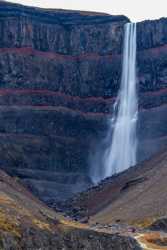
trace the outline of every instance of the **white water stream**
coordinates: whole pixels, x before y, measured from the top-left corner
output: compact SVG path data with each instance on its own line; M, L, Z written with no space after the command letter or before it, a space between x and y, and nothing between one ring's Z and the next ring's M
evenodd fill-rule
M117 173L121 172L136 164L137 137L136 134L136 127L138 115L137 93L136 90L136 23L129 23L125 25L124 51L123 52L123 63L121 85L119 93L116 101L114 107L114 113L113 117L110 121L109 132L110 139L111 141L105 152L103 161L104 161L103 179ZM111 138L111 132L112 134L112 141Z

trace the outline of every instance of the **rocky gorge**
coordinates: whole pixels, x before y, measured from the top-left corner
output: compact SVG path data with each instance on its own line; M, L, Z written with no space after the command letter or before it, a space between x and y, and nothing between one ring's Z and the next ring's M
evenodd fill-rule
M54 250L80 250L115 250L166 249L167 243L167 200L166 195L167 167L167 126L167 18L162 18L158 20L147 20L136 24L137 30L137 91L139 107L137 126L138 149L137 154L137 165L121 173L108 178L95 185L92 180L92 164L97 172L102 166L101 156L106 146L105 141L109 118L114 117L114 107L116 98L120 89L123 53L124 25L130 21L128 17L121 15L116 16L103 13L29 7L0 0L0 249L9 250Z
M125 23L130 22L126 16L113 16L101 13L58 10L46 10L18 5L0 1L0 139L0 167L13 176L20 177L23 182L34 194L47 203L51 203L68 198L74 193L85 189L92 184L90 176L91 158L101 140L105 137L107 125L107 119L112 113L112 107L120 85L123 35L123 28ZM167 18L153 21L145 21L137 24L137 66L138 76L139 114L138 134L140 143L138 153L138 162L146 159L167 145L166 111L167 107L167 72L166 68L167 62Z

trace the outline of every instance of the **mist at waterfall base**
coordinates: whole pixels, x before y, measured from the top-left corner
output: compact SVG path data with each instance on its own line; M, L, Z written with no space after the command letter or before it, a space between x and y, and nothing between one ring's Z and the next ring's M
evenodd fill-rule
M138 117L138 107L136 85L136 23L129 23L125 25L123 56L123 61L121 83L120 89L118 95L114 104L112 117L108 120L108 129L106 137L96 151L94 155L92 163L91 174L92 182L97 183L101 180L121 172L136 164L137 140L136 130Z

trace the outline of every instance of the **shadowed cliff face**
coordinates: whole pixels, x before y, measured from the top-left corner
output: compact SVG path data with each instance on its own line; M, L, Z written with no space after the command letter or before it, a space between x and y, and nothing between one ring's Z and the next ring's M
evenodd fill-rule
M166 135L167 135L166 125L167 120L166 116L167 106L166 107L167 99L167 62L166 58L167 52L167 43L166 38L167 30L166 25L167 21L166 17L158 20L152 21L147 21L138 23L137 28L137 36L138 56L137 60L138 72L139 104L140 108L139 119L138 126L139 124L139 129L138 133L139 139L139 150L138 154L139 160L142 160L149 157L153 154L158 151L162 148L167 145Z
M121 75L121 59L123 36L123 25L129 21L125 16L114 16L98 13L56 10L45 10L0 2L0 132L0 162L3 168L14 175L20 176L27 185L41 198L47 202L53 201L63 197L67 198L74 192L81 191L91 184L90 178L87 176L89 171L89 155L93 150L94 146L100 143L106 132L106 120L112 112L112 107L119 88ZM140 113L139 134L142 142L139 151L140 159L146 158L157 150L155 143L160 147L166 144L166 136L165 123L167 84L166 56L167 50L165 35L165 25L166 19L155 21L138 23L138 40L142 41L138 45L138 64ZM150 139L153 140L150 148ZM151 117L151 121L146 117ZM76 187L76 183L81 184Z
M26 7L0 2L0 33L2 38L0 42L0 121L1 144L0 146L1 156L0 160L2 167L12 174L21 177L31 190L46 202L54 201L60 198L68 198L71 194L82 190L92 183L88 176L88 157L92 140L98 135L98 131L104 131L105 122L104 113L109 111L113 98L105 101L104 97L112 94L110 85L118 85L110 74L112 67L108 62L109 60L113 66L113 73L118 78L120 74L115 73L116 68L120 70L120 54L122 49L123 31L123 25L129 20L123 16L111 16L106 14L57 10L53 11ZM109 77L106 82L106 69Z

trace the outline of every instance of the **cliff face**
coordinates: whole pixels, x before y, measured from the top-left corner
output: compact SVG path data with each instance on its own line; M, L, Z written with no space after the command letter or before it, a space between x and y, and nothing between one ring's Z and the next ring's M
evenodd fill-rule
M107 89L110 90L109 85L111 85L112 80L111 76L105 84L106 67L109 60L113 61L112 57L121 53L122 49L123 31L123 25L129 20L125 17L121 16L112 16L104 14L66 11L43 11L43 10L1 3L0 8L1 17L0 28L1 39L0 43L1 55L1 82L4 83L6 88L14 87L19 88L49 90L66 94L73 96L87 97L94 96L102 96L107 95ZM109 66L108 71L113 68ZM95 86L94 82L97 82Z
M1 155L0 160L1 166L10 173L21 177L28 186L41 198L47 202L51 202L61 197L69 197L71 193L82 190L88 186L91 182L87 176L89 171L89 154L93 149L94 145L99 144L106 132L106 121L112 111L112 105L120 85L123 32L123 25L129 21L125 16L113 16L97 13L56 10L45 10L0 2L0 133L0 149ZM139 132L141 141L138 158L143 159L157 150L160 146L165 145L167 132L165 127L166 119L165 115L166 110L167 76L165 56L167 52L165 19L157 21L138 23L138 64L140 113ZM154 140L150 149L150 141L153 137Z
M120 54L122 49L123 31L123 25L129 20L124 16L111 16L105 14L57 10L53 11L26 7L0 2L0 33L2 38L0 42L0 95L1 113L0 118L1 154L0 161L2 167L12 174L21 177L24 181L39 197L48 202L61 197L66 198L72 193L86 188L91 182L88 176L88 157L92 138L96 136L100 127L104 127L103 123L105 110L109 110L112 99L106 104L103 96L112 95L111 85L118 86L110 71L119 68L113 60L118 57L118 66L120 62ZM106 70L108 75L106 79Z
M143 159L147 158L162 148L167 145L166 134L167 136L167 129L166 125L167 120L166 116L167 106L166 108L167 100L167 56L167 40L166 36L167 32L167 18L163 18L158 20L152 21L147 21L139 23L137 27L138 32L137 36L138 56L137 60L138 70L139 101L140 108L139 119L139 129L138 133L139 139L139 159Z

